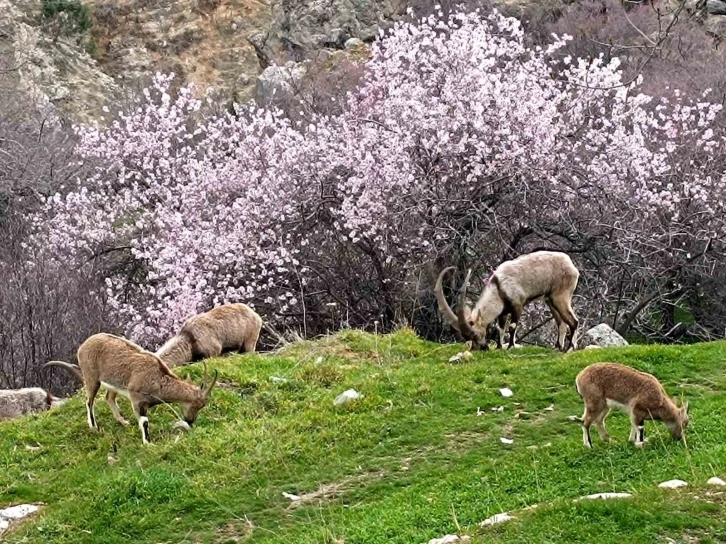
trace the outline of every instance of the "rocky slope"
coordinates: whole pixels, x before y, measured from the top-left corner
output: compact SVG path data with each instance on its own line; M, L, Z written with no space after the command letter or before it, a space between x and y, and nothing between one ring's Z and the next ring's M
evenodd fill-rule
M298 65L290 65L323 51L326 56L357 43L374 41L378 30L402 15L416 0L0 0L0 56L9 60L0 69L11 67L23 87L42 96L44 100L61 108L78 120L87 121L98 117L102 106L122 103L127 95L145 86L155 72L175 71L179 83L192 82L202 89L212 85L225 97L242 102L284 84L282 80L303 72ZM706 28L715 33L726 27L726 0L689 0L689 10L708 14ZM70 11L49 16L47 8L54 3L87 6L91 27L81 32L66 32ZM530 0L502 0L515 13Z
M379 28L389 23L405 10L405 0L281 0L269 3L264 0L84 0L92 19L92 27L86 32L69 33L59 32L55 21L43 11L45 3L40 0L0 0L0 53L13 58L23 85L43 94L52 103L60 106L79 120L88 120L97 116L103 105L122 101L124 96L144 86L155 72L175 71L179 82L192 82L202 89L212 85L225 96L243 101L253 97L257 76L268 66L301 60L322 49L341 49L351 37L367 42L374 40Z

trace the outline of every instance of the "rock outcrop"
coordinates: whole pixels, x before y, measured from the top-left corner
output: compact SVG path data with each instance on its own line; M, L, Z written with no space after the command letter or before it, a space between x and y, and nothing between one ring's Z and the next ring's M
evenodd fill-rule
M628 342L617 332L604 322L584 332L578 340L578 344L579 348L586 348L590 346L607 347L627 346Z

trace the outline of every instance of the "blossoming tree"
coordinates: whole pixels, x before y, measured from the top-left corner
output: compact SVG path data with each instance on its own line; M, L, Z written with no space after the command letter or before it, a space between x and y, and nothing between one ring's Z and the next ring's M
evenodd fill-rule
M639 81L624 83L616 61L574 59L557 54L568 37L557 38L547 47L527 47L518 21L492 12L431 16L412 23L399 23L376 42L363 80L340 113L293 122L277 111L240 106L231 114L202 116L203 101L187 88L170 97L170 76L157 76L143 103L104 127L80 127L79 156L97 165L93 177L65 195L52 197L38 222L44 240L62 256L85 264L103 259L109 296L134 338L151 342L159 341L191 314L225 301L247 301L268 317L301 329L325 330L332 319L359 326L382 320L387 327L400 318L424 322L432 269L444 263L477 267L483 276L504 258L543 246L572 252L583 271L581 311L594 319L615 318L655 292L701 275L696 266L724 270L702 250L726 238L723 218L726 189L723 172L724 135L715 122L722 107L703 98L699 103L646 96L638 91Z

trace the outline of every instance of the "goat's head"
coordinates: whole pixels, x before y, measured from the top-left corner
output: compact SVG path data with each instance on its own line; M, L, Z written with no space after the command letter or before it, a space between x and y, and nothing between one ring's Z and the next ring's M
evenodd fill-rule
M489 323L481 323L479 307L475 306L473 310L466 304L466 295L471 275L471 270L469 270L460 290L458 300L456 314L448 304L443 294L443 279L446 274L454 269L454 267L448 267L441 272L438 277L435 288L435 293L440 311L446 320L452 327L458 331L464 340L472 342L472 349L477 349L488 350L488 345L487 340Z
M200 410L205 407L209 400L212 390L216 384L219 373L215 370L214 376L210 384L208 370L205 362L203 363L204 371L204 377L202 382L199 387L199 392L195 397L188 401L181 403L184 421L190 426L194 423Z
M689 404L686 400L679 408L675 397L672 400L678 411L677 410L676 418L672 421L666 422L666 425L673 439L678 440L682 440L684 431L688 426L690 421L689 414Z

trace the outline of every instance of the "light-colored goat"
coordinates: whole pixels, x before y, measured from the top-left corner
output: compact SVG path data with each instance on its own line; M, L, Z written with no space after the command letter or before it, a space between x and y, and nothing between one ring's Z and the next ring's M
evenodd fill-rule
M167 365L171 367L185 363L218 356L225 352L236 351L254 352L262 325L262 318L246 304L236 303L221 306L190 318L184 323L179 333L167 341L156 353Z
M57 399L44 389L39 387L33 387L14 390L0 390L0 421L15 418L27 414L45 411L49 409Z
M611 408L616 408L624 411L630 415L631 429L629 440L638 447L642 447L644 440L644 420L662 421L674 439L681 440L685 429L689 425L688 402L680 407L668 396L660 383L653 375L616 363L595 363L582 370L576 378L576 387L585 404L585 410L581 421L583 429L583 444L591 449L590 427L594 422L603 441L609 441L610 439L603 423Z
M217 371L210 384L206 364L204 368L204 380L199 387L176 376L158 356L123 338L109 334L102 333L91 336L77 349L78 366L61 361L52 361L44 365L64 368L83 381L87 396L87 412L89 425L93 430L98 428L93 408L95 398L102 384L107 390L106 400L116 420L121 424L128 425L119 410L116 401L118 393L130 399L145 444L149 442L149 424L146 415L149 408L162 403L179 403L182 408L184 421L189 425L193 424L199 412L207 403L217 379Z
M538 251L501 263L485 282L484 289L472 310L466 303L466 294L471 274L470 269L460 291L456 314L449 306L443 294L443 277L455 267L446 268L439 274L435 289L439 310L452 327L458 331L464 339L472 341L472 348L488 349L487 332L490 325L496 322L499 330L497 345L501 349L507 318L511 318L509 328L510 332L509 347L514 347L517 325L525 306L533 300L544 299L554 317L558 330L557 347L563 351L576 348L575 335L579 322L572 309L571 300L579 279L579 272L568 255L560 252ZM569 345L565 344L569 332Z

